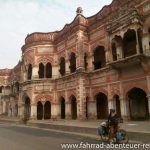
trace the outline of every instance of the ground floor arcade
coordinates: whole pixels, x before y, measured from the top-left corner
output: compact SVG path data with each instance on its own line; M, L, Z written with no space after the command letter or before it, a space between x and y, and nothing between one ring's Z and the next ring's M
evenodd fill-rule
M105 93L101 92L98 92L93 98L89 97L86 97L85 101L84 101L81 106L81 103L74 94L70 96L68 101L66 101L65 97L61 96L56 104L52 100L48 99L43 100L39 100L35 103L32 103L31 99L27 96L23 105L19 107L19 115L21 116L25 115L26 116L30 119L36 119L40 120L51 119L74 119L72 120L79 119L105 119L108 117L109 111L112 108L116 110L119 117L123 117L124 119L137 120L147 120L149 119L150 109L150 99L147 94L143 89L135 87L132 87L127 93L124 98L120 95L115 94L112 99L108 99L108 97Z

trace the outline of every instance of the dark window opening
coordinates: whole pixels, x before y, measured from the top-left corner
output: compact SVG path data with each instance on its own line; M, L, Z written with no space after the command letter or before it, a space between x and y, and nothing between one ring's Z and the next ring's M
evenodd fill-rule
M70 72L73 73L76 71L76 58L75 53L72 53L70 59Z
M62 57L60 60L60 70L59 71L62 76L66 75L65 74L65 59Z
M41 63L39 64L39 68L38 75L39 73L39 78L44 78L44 67L43 63Z
M51 63L47 63L46 66L46 78L52 78L52 67Z
M32 76L32 65L30 63L28 66L28 74L27 79L30 80L31 80Z
M116 61L117 59L117 54L116 47L115 43L112 43L111 47L112 45L112 49L113 61Z
M133 30L129 29L124 35L123 42L124 56L127 57L131 56L136 54L136 43L137 45L136 40L136 35L135 30Z
M94 68L95 70L105 67L106 65L105 53L104 48L103 46L99 46L95 49L94 54Z

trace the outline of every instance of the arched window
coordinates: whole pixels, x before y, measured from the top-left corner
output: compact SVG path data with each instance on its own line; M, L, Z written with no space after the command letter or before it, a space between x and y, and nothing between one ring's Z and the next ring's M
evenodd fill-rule
M136 34L135 30L131 29L130 29L124 34L123 43L124 56L127 57L131 56L136 54L136 43L137 45L136 40Z
M113 41L111 45L112 49L113 61L116 61L117 60L117 56L116 45Z
M71 53L70 62L70 72L73 73L76 71L76 58L75 53Z
M52 67L51 63L47 63L46 66L46 78L52 78Z
M44 78L44 69L45 71L43 63L41 63L39 64L39 68L38 75L39 73L39 78Z
M61 56L60 63L60 70L59 71L62 76L66 75L65 74L65 59L62 57Z
M30 63L28 66L28 74L27 79L30 80L31 80L32 76L32 65Z
M86 71L87 69L88 64L87 61L87 54L85 52L84 59L84 65Z
M104 48L103 46L99 46L95 49L94 54L94 68L95 70L105 67L106 63L105 53Z

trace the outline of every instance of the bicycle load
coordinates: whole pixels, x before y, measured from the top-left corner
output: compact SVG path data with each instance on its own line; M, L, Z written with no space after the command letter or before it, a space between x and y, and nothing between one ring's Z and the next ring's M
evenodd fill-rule
M115 110L113 109L111 109L110 112L108 119L108 121L104 122L101 123L99 128L98 129L98 134L100 135L101 139L103 142L118 143L126 143L124 144L128 143L128 139L129 141L127 134L125 130L121 129L120 130L118 124L121 123L122 123L122 119L118 118Z

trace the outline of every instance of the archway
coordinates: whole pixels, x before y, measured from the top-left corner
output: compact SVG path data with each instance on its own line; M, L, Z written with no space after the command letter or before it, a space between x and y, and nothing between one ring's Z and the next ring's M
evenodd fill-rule
M129 105L130 117L132 120L145 120L149 119L148 101L147 96L144 90L134 87L136 88L132 88L127 94L127 97L129 101Z
M104 48L103 46L99 46L95 49L94 54L94 68L95 70L105 67L106 63L105 53Z
M65 119L65 100L62 96L61 99L61 119Z
M75 53L72 52L70 58L70 72L73 73L76 71L76 58Z
M37 104L37 118L38 120L42 120L43 118L43 104L39 101Z
M46 66L46 78L52 78L52 67L51 63L47 63Z
M47 101L46 101L44 105L44 119L50 119L51 117L51 102Z
M118 117L121 117L121 113L120 100L118 95L115 95L114 97L114 101L117 114Z
M73 120L77 119L77 102L76 97L72 95L71 98L71 116Z
M123 43L124 56L127 57L134 55L137 53L136 50L136 43L137 45L136 40L136 33L134 29L130 29L124 34Z
M24 111L25 109L24 113L26 114L24 114L27 119L31 118L30 117L31 109L31 104L30 106L31 102L29 97L26 97L25 100L25 107Z
M44 78L44 72L45 68L43 63L41 63L39 64L39 68L38 75L39 73L39 78Z
M65 74L65 61L64 57L61 57L60 62L60 70L59 71L62 76L66 75Z
M108 103L107 96L106 95L102 93L98 93L96 97L96 101L97 111L97 119L106 119L108 116Z

